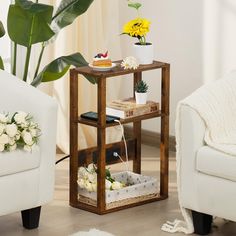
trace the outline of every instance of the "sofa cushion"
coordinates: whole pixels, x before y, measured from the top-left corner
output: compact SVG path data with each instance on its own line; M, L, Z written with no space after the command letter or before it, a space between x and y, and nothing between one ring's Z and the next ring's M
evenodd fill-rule
M16 151L0 153L0 176L10 175L13 174L33 169L39 167L40 163L40 152L39 148L35 148L32 152L28 152L21 150L16 150Z
M200 148L198 152L197 151L196 164L196 169L201 172L210 175L222 178L233 181L236 181L236 158L235 156L231 156L222 152L216 150L207 146L203 146L205 147Z

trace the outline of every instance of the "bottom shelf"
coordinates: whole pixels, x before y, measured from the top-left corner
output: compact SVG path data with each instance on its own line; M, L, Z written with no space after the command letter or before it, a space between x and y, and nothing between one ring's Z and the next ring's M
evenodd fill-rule
M155 193L157 194L151 194L149 195L132 198L107 204L106 205L106 209L103 211L101 211L97 208L96 201L91 200L86 197L80 197L78 200L77 204L72 206L83 210L84 210L101 215L117 211L133 207L149 203L157 201L160 201L168 198L168 196L161 196L160 193Z

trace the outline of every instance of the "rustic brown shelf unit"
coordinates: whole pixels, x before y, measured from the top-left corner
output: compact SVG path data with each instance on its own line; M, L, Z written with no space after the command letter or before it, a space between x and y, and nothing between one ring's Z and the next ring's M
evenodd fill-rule
M170 64L156 61L149 65L140 65L136 70L124 70L120 65L121 61L116 61L118 66L109 71L103 72L94 71L89 66L76 68L70 70L70 206L82 209L99 214L103 214L146 203L166 199L168 196L168 159L169 137L169 100L170 78ZM133 171L136 173L141 173L141 121L157 117L161 117L160 167L160 193L148 199L138 199L138 201L132 201L125 205L108 208L105 201L105 168L106 164L111 164L116 163L120 160L107 160L106 153L120 147L121 153L121 157L125 155L123 142L119 142L111 144L106 144L106 128L118 125L117 122L106 124L106 79L112 77L129 74L134 74L133 85L142 79L142 72L161 68L161 111L155 112L132 118L121 120L121 124L133 123L133 139L127 141L129 153L129 159L133 161ZM78 101L79 97L78 90L78 74L94 76L97 80L97 94L98 120L97 122L84 119L79 117L78 110ZM97 204L95 205L78 200L78 187L77 183L78 173L78 168L83 165L91 163L95 154L98 170ZM78 150L78 123L86 125L92 126L97 128L97 147L94 147L82 150Z

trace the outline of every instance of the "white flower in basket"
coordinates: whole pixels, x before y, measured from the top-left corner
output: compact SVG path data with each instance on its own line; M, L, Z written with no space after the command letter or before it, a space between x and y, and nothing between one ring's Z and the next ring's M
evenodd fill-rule
M89 165L87 166L89 167L80 167L78 171L78 184L81 189L85 189L89 192L96 192L97 190L97 171L96 167L93 163ZM105 183L106 189L111 190L115 190L123 188L125 186L121 182L115 181L111 176L109 169L106 169L106 181Z

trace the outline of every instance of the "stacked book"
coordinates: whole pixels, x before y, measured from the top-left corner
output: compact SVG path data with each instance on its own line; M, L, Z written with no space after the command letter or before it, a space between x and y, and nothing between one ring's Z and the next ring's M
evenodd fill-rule
M145 104L140 105L136 104L135 99L133 98L127 98L129 99L120 100L116 100L111 102L107 104L106 111L106 115L115 116L115 117L119 117L122 119L132 118L133 117L151 113L156 112L159 110L159 103L152 101L147 101L147 103Z

